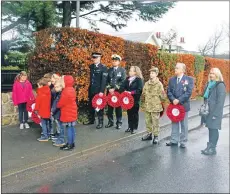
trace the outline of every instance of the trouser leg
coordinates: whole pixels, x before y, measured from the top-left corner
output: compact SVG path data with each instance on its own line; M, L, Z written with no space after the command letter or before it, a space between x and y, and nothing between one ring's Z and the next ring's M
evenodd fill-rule
M183 119L180 123L181 123L181 132L180 139L180 143L184 143L188 141L188 112L186 112L185 115L184 121Z
M21 124L24 122L23 119L23 107L22 103L20 104L18 104L19 120Z
M28 121L28 111L26 109L26 103L22 103L23 109L24 118L24 122L27 123Z
M113 116L114 108L108 105L108 110L107 115L109 123L114 124Z
M122 108L121 107L117 107L116 109L115 107L116 117L116 121L117 119L116 123L117 125L120 124L121 126L122 122Z
M178 143L179 141L179 124L181 123L177 122L172 122L172 126L171 137L171 143Z
M152 134L152 117L150 112L145 112L145 120L147 132Z
M210 129L209 127L209 142L215 147L216 147L219 137L219 133L218 129Z
M159 136L159 123L160 113L156 112L157 113L154 112L152 113L151 114L152 120L153 134L155 136Z

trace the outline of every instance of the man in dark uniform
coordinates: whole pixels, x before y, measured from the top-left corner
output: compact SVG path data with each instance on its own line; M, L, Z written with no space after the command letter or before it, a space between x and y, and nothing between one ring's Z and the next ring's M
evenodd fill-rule
M106 87L107 81L107 75L108 75L107 71L107 67L100 62L101 60L102 54L100 53L95 53L97 52L93 53L92 52L92 56L93 64L90 65L90 85L88 90L89 104L89 108L88 123L84 123L87 125L90 125L95 123L95 110L92 106L92 100L95 95L98 94L101 96L103 96ZM96 128L99 129L103 127L103 121L104 109L97 111L98 121L98 126L97 124Z
M124 68L120 67L119 66L121 59L122 58L118 55L114 54L113 56L112 54L113 66L113 67L108 70L108 80L107 93L111 93L111 94L115 91L119 91L120 87L123 83L126 78L126 72ZM122 122L122 111L121 107L116 107L118 108L115 108L117 122L116 123L116 128L119 129L121 128ZM114 124L113 116L114 108L108 105L108 114L107 112L108 120L109 120L108 125L104 126L107 128L112 127Z

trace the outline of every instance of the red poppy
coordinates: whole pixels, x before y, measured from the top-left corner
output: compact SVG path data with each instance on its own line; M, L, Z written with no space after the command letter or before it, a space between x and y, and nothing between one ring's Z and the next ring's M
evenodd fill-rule
M31 100L26 103L26 109L28 112L32 112L33 111L32 106L35 102L35 99Z
M185 116L185 110L183 106L181 105L176 105L170 104L167 109L167 115L172 122L179 122L183 120Z
M105 107L107 103L107 99L105 95L104 94L101 98L98 93L97 96L96 94L92 100L92 105L95 109L99 109L100 110L104 108Z
M35 122L33 123L40 124L41 122L41 121L38 115L33 111L31 116L31 120Z
M133 96L129 93L128 92L124 92L120 94L120 98L121 106L124 110L128 110L132 108L134 104L134 100Z
M119 93L115 91L113 94L109 93L107 97L108 102L108 106L109 105L112 107L117 108L115 107L120 107L121 105L120 98L120 94Z

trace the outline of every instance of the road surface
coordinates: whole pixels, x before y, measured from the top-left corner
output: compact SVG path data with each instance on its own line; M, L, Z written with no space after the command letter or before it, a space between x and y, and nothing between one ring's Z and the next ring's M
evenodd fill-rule
M74 160L74 158L64 163L54 165L40 171L39 173L35 172L28 172L11 177L2 180L2 192L13 192L44 193L48 192L57 193L81 193L85 192L90 193L116 193L120 192L137 193L165 193L169 192L178 193L184 193L188 192L195 193L229 193L229 115L224 118L218 146L217 149L217 155L213 156L205 156L200 154L200 150L204 148L206 144L208 136L208 130L204 128L190 132L188 146L185 150L178 147L166 147L164 140L158 145L153 145L149 142L141 142L140 139L133 139L101 152L97 152L90 156Z

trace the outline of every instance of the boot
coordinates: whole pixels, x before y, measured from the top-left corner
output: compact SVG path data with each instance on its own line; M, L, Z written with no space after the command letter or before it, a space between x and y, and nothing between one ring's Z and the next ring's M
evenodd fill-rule
M116 129L121 129L121 125L122 126L119 122L116 127Z
M135 134L134 129L130 129L131 134Z
M114 124L111 122L109 122L105 127L105 128L109 128L113 126Z
M142 141L145 141L152 140L152 133L150 133L146 134L146 135L142 137Z
M158 144L159 140L158 141L158 136L154 136L153 142L152 143L154 144Z
M207 143L207 147L203 150L201 150L201 153L203 153L207 151L210 147L210 145L208 141Z
M129 128L124 131L126 132L131 132L131 129Z
M96 127L96 129L100 129L103 128L103 120L99 119L98 124Z
M211 143L209 143L210 146L209 147L206 151L202 152L202 154L207 155L215 155L216 154L216 150L215 146Z

